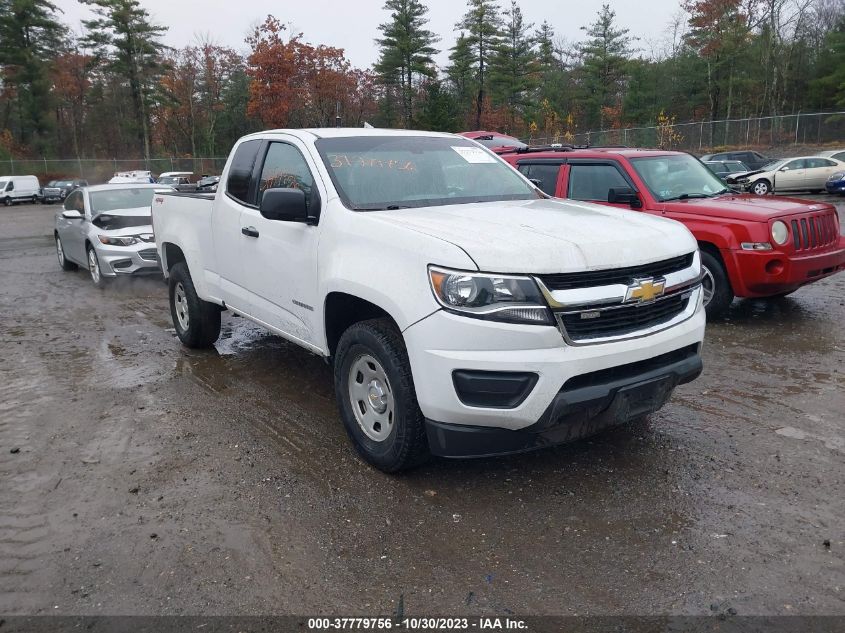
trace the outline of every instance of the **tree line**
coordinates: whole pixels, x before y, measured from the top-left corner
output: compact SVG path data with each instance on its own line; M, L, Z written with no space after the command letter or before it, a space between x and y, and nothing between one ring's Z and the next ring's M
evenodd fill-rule
M422 0L385 0L384 21L373 29L380 56L372 68L355 68L340 48L308 41L304 33L292 33L280 18L270 15L246 38L243 52L205 39L177 49L162 44L167 28L154 22L138 0L78 0L93 10L79 35L62 23L60 10L49 0L0 0L0 158L186 157L225 155L235 138L266 127L314 127L340 124L456 131L482 129L564 141L580 131L693 120L702 121L845 109L845 3L841 0L683 0L675 15L663 17L668 27L660 41L645 41L624 28L609 5L604 5L576 42L558 36L552 23L528 23L517 1L467 0L464 14L455 23L455 41L443 52L443 38L428 28L428 8ZM448 63L439 68L434 57L448 52Z

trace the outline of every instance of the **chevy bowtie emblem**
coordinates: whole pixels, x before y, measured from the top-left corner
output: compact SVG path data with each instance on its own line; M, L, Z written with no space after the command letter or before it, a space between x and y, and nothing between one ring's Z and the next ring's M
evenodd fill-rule
M625 302L649 302L664 294L665 286L665 279L636 279L633 284L629 286L626 293Z

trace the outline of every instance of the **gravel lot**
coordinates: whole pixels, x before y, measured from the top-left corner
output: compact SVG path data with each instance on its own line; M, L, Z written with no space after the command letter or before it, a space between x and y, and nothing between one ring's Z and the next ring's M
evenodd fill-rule
M171 327L164 284L154 279L129 281L98 291L84 272L64 273L57 266L51 235L56 207L20 206L0 211L0 613L39 614L467 614L845 614L845 375L845 274L822 281L780 301L736 301L728 319L708 325L703 378L678 389L671 404L645 425L614 430L588 441L514 458L473 461L436 461L405 476L389 477L365 465L350 448L336 413L329 369L321 360L228 314L217 350L203 353L182 349Z

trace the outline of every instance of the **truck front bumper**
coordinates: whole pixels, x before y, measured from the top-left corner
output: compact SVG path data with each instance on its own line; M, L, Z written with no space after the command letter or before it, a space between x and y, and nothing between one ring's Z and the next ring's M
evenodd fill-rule
M478 320L439 311L407 328L404 334L419 404L427 422L430 446L435 455L476 456L524 451L581 437L607 426L652 412L664 404L675 386L693 379L701 370L699 351L704 334L705 316L700 306L691 318L673 327L647 336L602 344L577 346L567 345L557 327L517 325Z
M791 291L845 269L845 236L841 236L837 246L819 253L797 254L786 254L773 251L751 251L737 250L722 252L733 259L736 275L731 275L731 281L735 295L742 297L762 297Z

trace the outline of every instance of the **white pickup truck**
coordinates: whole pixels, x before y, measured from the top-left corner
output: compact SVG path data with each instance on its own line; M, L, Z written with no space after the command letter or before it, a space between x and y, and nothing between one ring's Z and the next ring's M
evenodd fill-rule
M673 221L587 203L553 200L491 152L467 138L439 133L361 129L305 129L262 132L239 139L228 160L216 194L160 193L153 198L152 213L161 266L169 281L170 308L178 337L189 347L212 346L219 335L222 309L234 311L332 362L340 417L363 458L390 473L417 464L430 454L454 457L498 455L562 443L647 415L664 405L676 385L690 381L701 373L700 349L705 327L697 243L685 227Z

